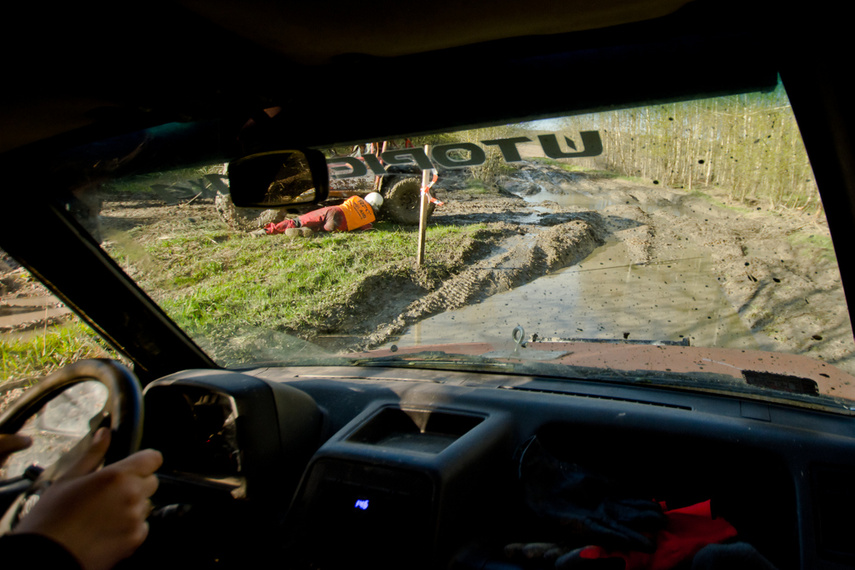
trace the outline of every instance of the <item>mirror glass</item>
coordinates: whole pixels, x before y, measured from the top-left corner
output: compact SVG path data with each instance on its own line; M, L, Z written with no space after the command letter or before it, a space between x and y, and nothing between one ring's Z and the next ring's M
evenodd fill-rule
M12 454L0 470L0 479L7 479L19 476L31 465L46 467L52 464L64 453L72 448L90 432L90 420L102 410L107 400L108 390L102 383L91 380L70 386L42 407L36 414L29 418L19 433L31 437L34 443L28 448Z
M310 151L286 150L251 155L229 163L228 171L230 194L235 205L241 207L279 207L298 204L308 204L325 199L327 195L328 174L325 162L322 157L320 163L313 159Z

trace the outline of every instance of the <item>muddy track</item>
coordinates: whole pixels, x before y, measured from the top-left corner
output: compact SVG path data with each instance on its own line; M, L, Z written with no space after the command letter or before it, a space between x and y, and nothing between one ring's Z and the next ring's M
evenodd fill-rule
M468 305L490 296L518 287L546 274L576 263L588 256L595 248L603 243L601 224L591 222L591 216L584 216L588 219L578 219L557 225L544 230L516 236L510 239L496 252L444 282L435 290L409 304L394 321L380 326L370 334L368 343L361 348L373 348L382 344L400 333L409 325L436 314Z
M801 246L792 237L798 234L827 236L827 231L816 218L792 212L747 211L743 208L718 204L703 195L594 175L567 172L552 166L528 165L501 181L491 195L465 195L456 176L447 177L437 193L447 203L435 212L432 223L458 225L485 223L513 228L490 251L480 251L475 265L450 274L440 283L416 286L414 276L389 275L395 280L394 298L374 299L373 306L384 305L382 319L351 313L352 323L362 319L365 326L359 332L369 341L346 346L351 349L372 348L392 341L408 327L434 315L476 303L488 297L523 285L551 272L580 262L605 242L621 241L631 265L661 264L699 252L710 259L714 279L745 326L757 336L765 349L805 354L855 372L855 347L835 263L811 247ZM292 331L306 339L338 332L334 326L321 331L304 329ZM524 198L544 192L554 198L536 203ZM383 271L371 277L376 283L384 281ZM569 195L576 206L559 205ZM356 288L355 299L364 297L364 288ZM360 304L345 302L351 311Z

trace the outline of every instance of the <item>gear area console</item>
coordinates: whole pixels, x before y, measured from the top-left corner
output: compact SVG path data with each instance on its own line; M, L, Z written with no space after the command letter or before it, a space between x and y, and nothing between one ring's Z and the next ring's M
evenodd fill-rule
M504 415L438 408L407 408L389 404L372 408L355 419L321 447L308 466L286 522L289 554L297 554L297 565L303 567L348 567L367 565L371 567L429 567L449 558L478 522L472 518L489 518L490 490L508 470L500 462L508 457L510 423Z

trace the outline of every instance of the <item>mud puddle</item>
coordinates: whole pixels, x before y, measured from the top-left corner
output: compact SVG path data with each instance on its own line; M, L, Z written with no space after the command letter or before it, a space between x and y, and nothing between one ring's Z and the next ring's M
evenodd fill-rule
M614 206L641 206L650 213L654 211L667 213L674 216L681 216L687 213L680 202L673 202L667 199L657 200L650 204L643 203L636 194L626 189L622 181L598 181L570 173L557 174L561 179L558 184L548 183L534 183L530 186L522 188L516 187L518 194L526 203L532 211L548 211L548 206L595 211L603 211ZM556 176L554 173L550 180L555 180Z
M402 334L387 345L414 346L453 342L509 342L513 328L521 324L529 336L547 338L631 339L635 340L687 342L695 344L741 348L759 348L768 344L762 339L757 340L745 326L713 277L709 268L710 256L701 250L684 249L676 259L653 261L636 248L628 251L634 241L650 245L643 221L621 219L636 227L611 234L605 244L595 249L579 263L476 301L466 306L444 312L414 323ZM506 187L525 201L527 213L512 216L517 223L537 224L555 210L568 211L624 212L627 206L638 206L637 200L614 183L607 186L562 170L523 168L516 182ZM538 228L532 228L532 232L507 243L508 250L534 243ZM681 216L681 207L670 202L653 205L654 210ZM645 220L652 208L643 208ZM644 239L629 239L630 234ZM505 269L498 263L497 270Z
M602 222L599 216L591 215L586 217L580 215L569 221L544 229L536 229L510 238L500 245L486 258L474 264L430 293L410 303L393 322L380 325L370 336L368 348L375 348L402 338L411 326L441 314L478 306L506 293L525 289L526 284L534 283L544 276L577 264L602 244Z
M544 188L534 194L530 193L521 196L532 209L536 211L544 211L545 209L537 206L546 203L553 203L561 207L576 207L596 211L600 211L610 206L619 205L619 199L607 193L601 194L593 194L572 190L558 193Z
M431 317L413 325L393 343L400 347L426 345L447 342L509 342L514 326L522 325L528 336L535 335L540 338L615 339L680 342L687 338L691 344L749 349L764 348L769 344L764 336L752 334L745 326L709 272L710 257L700 251L686 251L683 258L640 264L632 263L623 242L614 240L599 248L578 264L519 287L484 299L477 303Z

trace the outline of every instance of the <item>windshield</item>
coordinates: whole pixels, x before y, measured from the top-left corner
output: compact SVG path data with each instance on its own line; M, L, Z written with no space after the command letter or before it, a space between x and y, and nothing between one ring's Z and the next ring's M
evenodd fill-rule
M828 396L854 400L855 347L835 257L814 179L784 90L647 106L464 131L322 148L331 174L330 200L310 208L238 209L230 202L226 163L112 180L71 197L65 206L142 289L216 362L224 367L313 363L343 356L355 364L421 365L519 372L546 371L553 377L601 373L605 379L643 369L687 387L719 375L771 395ZM353 195L366 200L374 192L384 199L370 223L358 225L337 213ZM427 187L424 234L420 232L420 190Z

